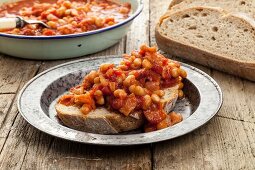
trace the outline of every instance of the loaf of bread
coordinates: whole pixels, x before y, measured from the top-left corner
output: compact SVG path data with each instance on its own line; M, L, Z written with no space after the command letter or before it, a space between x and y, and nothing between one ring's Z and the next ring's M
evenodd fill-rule
M255 81L255 23L253 19L241 13L230 13L220 8L206 7L195 7L187 8L174 12L168 12L163 16L161 18L156 28L156 40L159 48L173 55L182 57L195 62L214 68Z
M250 16L250 17L255 18L255 0L173 0L168 8L172 11L170 12L174 12L188 8L199 6L218 7L222 8L230 12L241 12L245 13Z

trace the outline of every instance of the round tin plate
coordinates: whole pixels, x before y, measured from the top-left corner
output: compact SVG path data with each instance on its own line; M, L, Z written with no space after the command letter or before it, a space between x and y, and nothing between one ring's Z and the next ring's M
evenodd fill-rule
M96 57L88 58L67 63L57 66L43 72L32 79L24 86L19 95L18 102L18 107L19 111L26 121L36 128L48 134L61 138L73 141L90 144L109 145L133 145L157 142L171 139L188 133L200 127L210 120L219 110L222 104L222 93L219 86L210 76L196 68L183 63L182 62L182 67L187 71L188 75L184 82L184 92L186 96L184 99L178 101L175 107L175 110L183 115L184 119L183 121L171 127L153 132L144 133L140 130L114 135L104 135L88 133L68 128L61 124L56 117L56 112L54 108L57 98L67 91L70 88L80 83L82 79L90 70L95 69L102 63L108 62L118 64L122 58L118 56L104 56L100 57Z

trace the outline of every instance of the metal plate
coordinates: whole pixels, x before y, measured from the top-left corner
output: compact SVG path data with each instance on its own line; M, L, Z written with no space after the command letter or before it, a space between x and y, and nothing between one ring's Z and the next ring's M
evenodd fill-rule
M18 109L22 116L34 127L48 134L61 138L73 141L91 144L108 145L131 145L151 143L167 140L186 134L198 128L203 125L213 117L219 110L222 104L222 93L220 88L216 82L209 76L200 70L186 64L182 63L182 67L187 71L188 75L187 79L184 82L184 92L186 96L184 99L178 101L175 107L175 110L183 115L184 119L183 121L171 127L153 132L143 133L139 130L131 132L115 135L102 135L83 132L68 128L61 124L56 117L56 112L54 108L57 98L74 86L80 83L85 75L93 69L97 69L100 64L107 62L118 64L122 58L114 56L104 56L98 57L88 58L67 63L57 66L43 72L32 79L24 86L19 95L18 102Z

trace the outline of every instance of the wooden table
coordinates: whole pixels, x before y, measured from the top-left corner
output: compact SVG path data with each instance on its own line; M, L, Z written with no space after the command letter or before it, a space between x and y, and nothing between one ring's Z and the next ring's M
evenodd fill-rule
M87 145L71 142L53 137L43 133L30 126L21 116L18 112L16 102L18 92L27 81L44 70L58 64L66 62L71 60L51 61L36 61L19 59L3 55L0 58L0 151L0 169L4 170L7 169L255 169L255 83L245 80L211 69L192 63L184 61L199 68L211 75L220 85L224 93L224 103L220 111L210 122L199 129L187 135L172 140L149 145L122 147L108 147ZM142 14L137 18L127 36L113 47L109 49L94 55L102 55L127 53L139 47L141 43L146 43L151 45L155 45L154 31L156 21L166 9L169 3L167 0L145 0L145 6Z

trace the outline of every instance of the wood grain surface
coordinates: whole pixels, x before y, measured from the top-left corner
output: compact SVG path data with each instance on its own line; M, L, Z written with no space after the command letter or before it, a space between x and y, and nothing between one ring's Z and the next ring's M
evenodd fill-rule
M251 169L255 169L255 83L245 80L211 69L183 60L173 56L168 56L174 59L188 63L201 69L213 77L220 85L224 94L224 103L219 113L208 123L197 130L187 135L171 140L154 144L137 146L121 147L111 147L87 145L78 143L71 142L53 137L43 133L30 126L21 116L18 112L16 103L17 95L20 90L26 82L40 72L53 66L70 61L75 60L80 58L55 61L38 61L19 59L1 54L0 57L0 160L0 169L67 169L144 169ZM109 55L120 55L123 53L128 53L134 49L139 48L140 44L144 43L152 45L156 45L154 33L154 29L158 19L167 9L170 1L160 0L144 0L145 7L141 15L136 19L127 35L119 43L112 47L92 56Z

